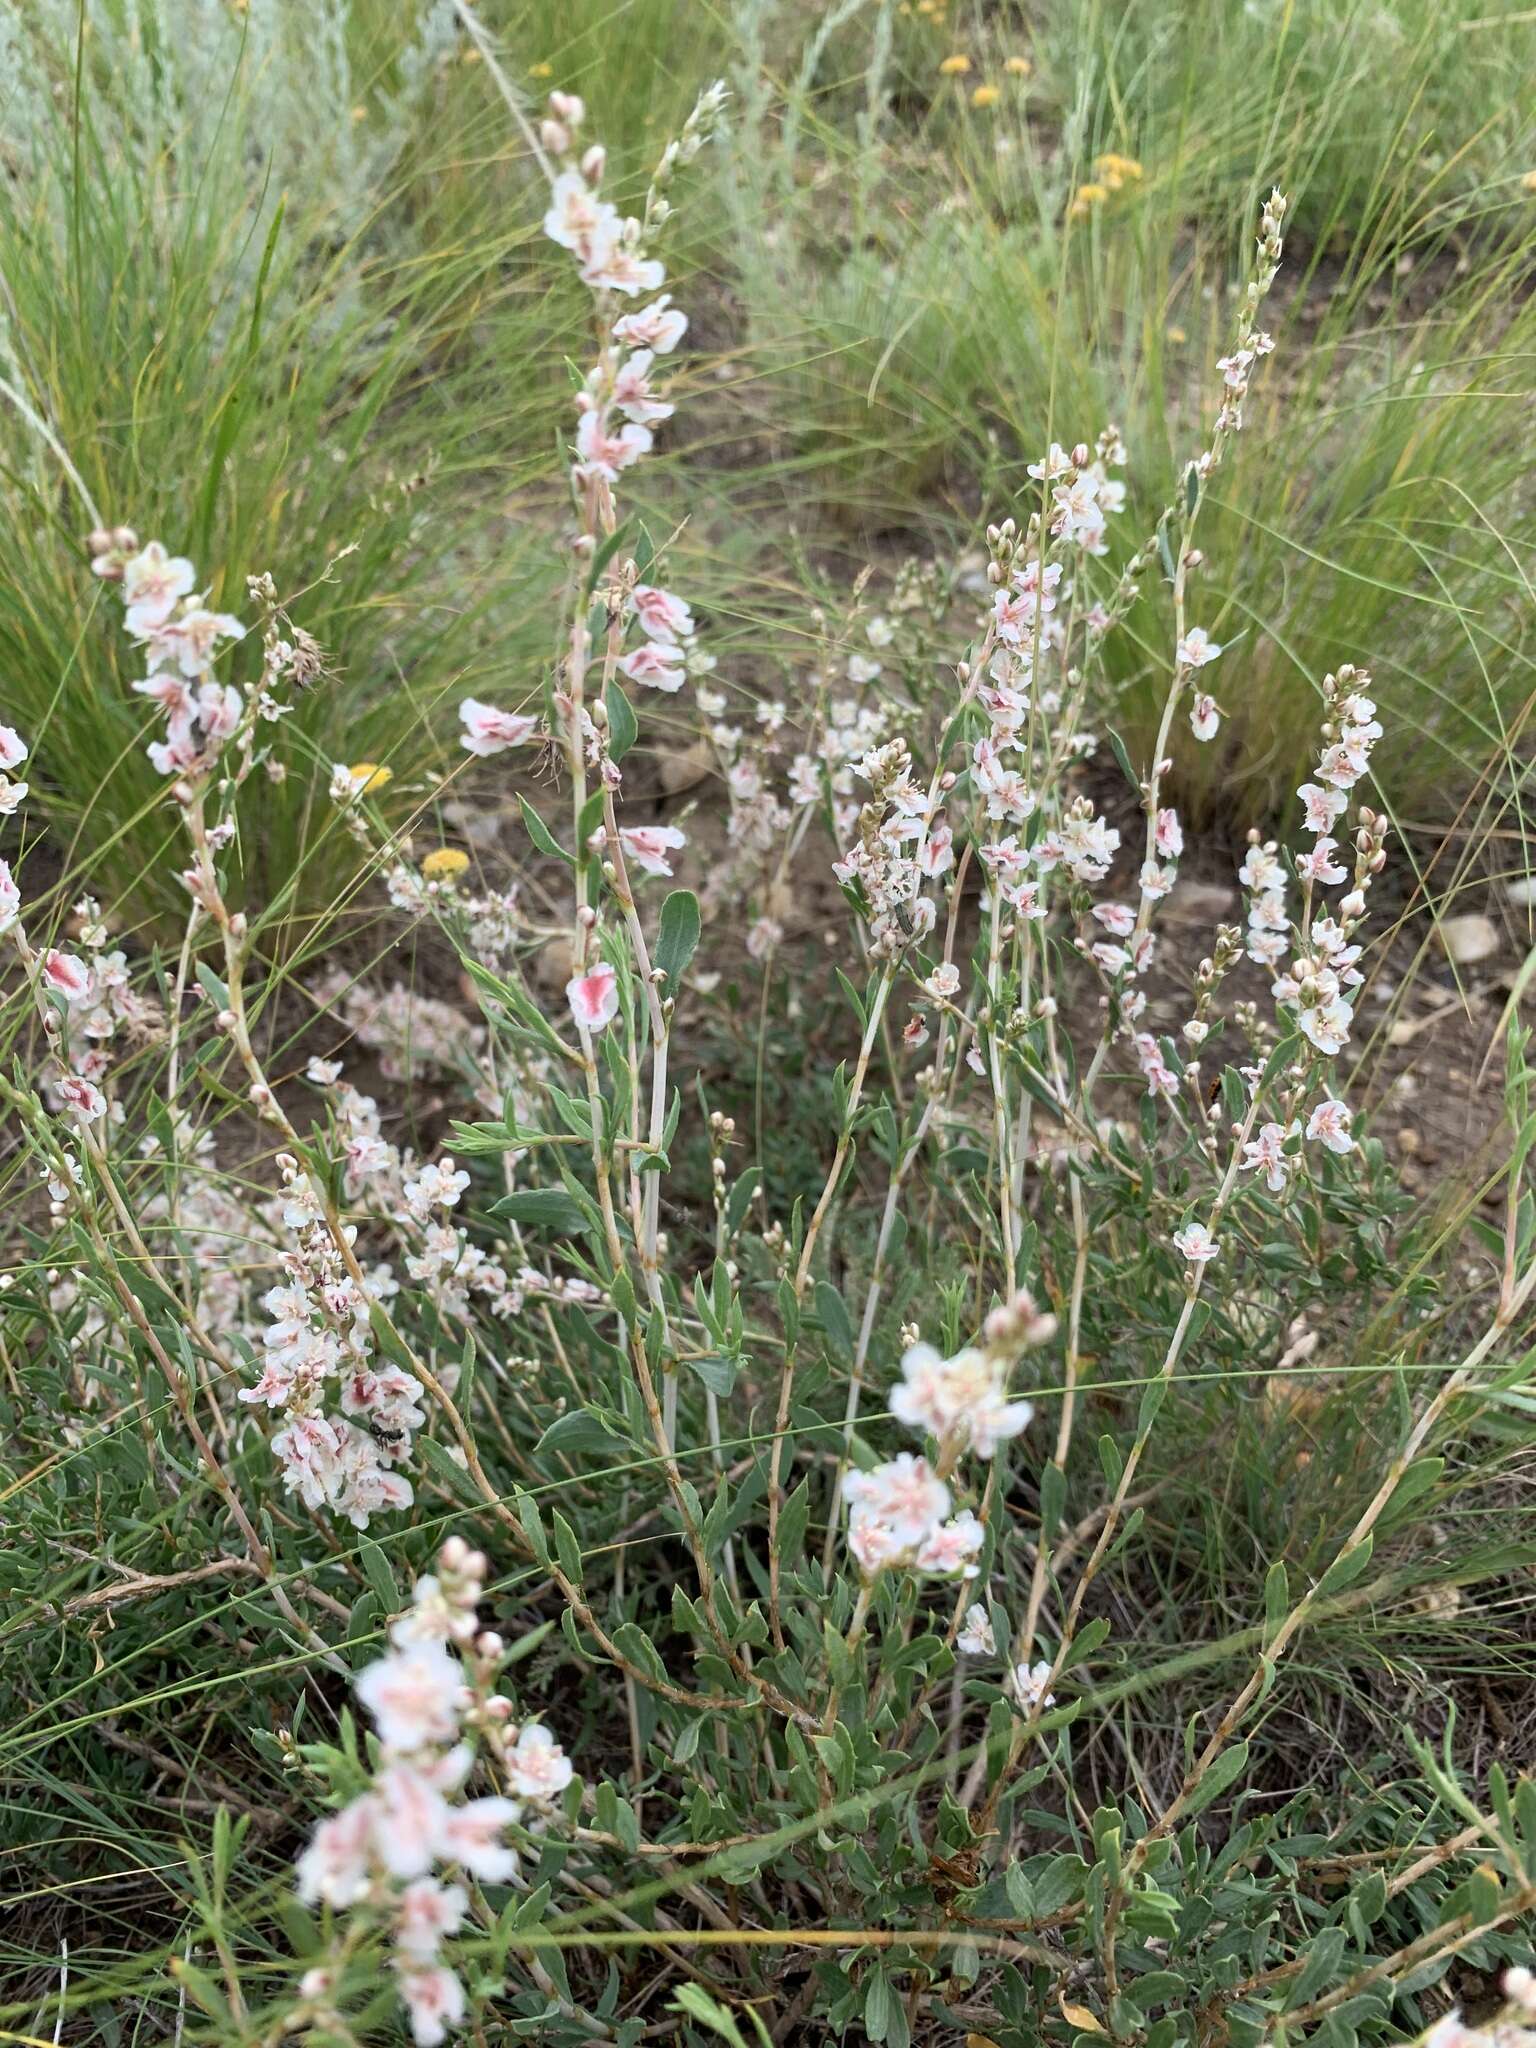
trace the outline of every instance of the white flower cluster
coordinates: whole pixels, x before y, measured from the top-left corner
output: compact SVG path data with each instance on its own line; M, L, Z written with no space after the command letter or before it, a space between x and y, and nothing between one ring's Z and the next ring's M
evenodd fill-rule
M1038 920L1046 915L1046 878L1054 874L1084 885L1104 879L1119 847L1120 835L1081 795L1072 797L1030 837L1025 827L1067 781L1061 770L1096 746L1093 737L1077 730L1080 696L1062 685L1080 680L1066 670L1068 635L1060 613L1060 601L1074 592L1070 555L1106 553L1106 518L1124 509L1125 485L1108 472L1125 464L1126 451L1117 429L1110 426L1091 451L1085 442L1068 451L1055 443L1028 471L1050 495L1044 534L1034 526L1022 537L1012 519L988 529L987 581L993 589L988 662L975 694L991 730L972 746L970 779L989 826L977 849L1003 900L1022 916ZM1047 559L1050 540L1067 559ZM1033 781L1042 763L1047 769L1040 788Z
M853 838L859 822L858 765L889 738L893 707L876 687L891 661L910 672L921 667L925 653L921 635L923 616L941 612L947 604L937 564L910 559L901 565L886 601L888 608L861 621L862 644L849 649L841 642L802 678L796 696L813 707L795 735L799 749L791 756L785 778L790 817L828 802L838 844ZM788 707L774 699L759 705L756 716L769 745L787 729ZM739 742L745 736L727 728L712 735L719 749L724 738Z
M439 1315L470 1323L477 1306L504 1320L519 1315L529 1295L560 1302L589 1302L601 1298L598 1288L574 1275L555 1280L526 1264L514 1274L473 1241L451 1214L470 1178L448 1155L427 1163L385 1139L377 1100L342 1080L339 1062L311 1059L305 1077L326 1092L340 1148L344 1190L350 1202L396 1241L408 1277L422 1287ZM385 1299L399 1290L390 1268L381 1264L368 1275L372 1299ZM512 1099L527 1120L530 1106L513 1090ZM492 1096L486 1106L501 1111L501 1098Z
M976 1576L975 1561L985 1539L985 1529L969 1508L951 1518L951 1488L933 1471L925 1457L904 1452L869 1471L849 1473L844 1490L850 1505L848 1537L849 1550L867 1578L896 1567L939 1576Z
M484 1025L466 1020L459 1008L396 981L382 992L352 980L339 968L319 980L314 991L322 1005L337 1012L361 1044L378 1053L381 1073L390 1080L412 1079L430 1072L462 1070L466 1057L478 1061L487 1041Z
M1034 1411L1029 1401L1007 1399L1006 1385L1010 1366L1023 1348L1045 1343L1055 1334L1056 1318L1040 1312L1026 1291L988 1316L981 1347L967 1347L946 1360L934 1347L920 1343L909 1347L902 1360L902 1378L890 1395L893 1415L937 1444L937 1466L907 1451L868 1471L850 1473L843 1488L849 1505L848 1549L868 1579L891 1567L939 1576L975 1576L986 1529L970 1509L951 1517L952 1497L947 1478L965 1452L987 1459L1026 1428Z
M467 2012L464 1983L441 1955L470 1910L470 1883L503 1884L516 1878L520 1858L503 1836L511 1826L540 1827L574 1777L572 1766L547 1728L534 1721L514 1726L512 1701L495 1687L505 1645L476 1623L486 1559L451 1537L440 1554L437 1573L416 1582L411 1610L391 1627L392 1650L358 1674L354 1691L376 1728L380 1750L369 1788L319 1824L296 1865L300 1898L366 1918L386 1932L392 1944L391 1969L419 2048L435 2048ZM322 1964L306 1973L299 1991L313 2019L334 2018L337 1971ZM482 1750L491 1755L507 1793L466 1798L462 1795Z
M1363 805L1358 812L1353 871L1335 857L1340 847L1333 831L1348 812L1349 792L1367 771L1372 747L1383 731L1366 690L1370 680L1365 673L1346 666L1323 680L1328 715L1315 783L1304 784L1299 792L1315 845L1295 863L1305 891L1296 956L1274 984L1276 1001L1294 1008L1298 1025L1314 1047L1326 1055L1335 1056L1347 1041L1352 1020L1352 995L1364 979L1356 964L1362 949L1353 936L1364 920L1370 883L1385 865L1386 820ZM1313 900L1316 889L1349 883L1332 916L1314 915Z
M665 293L636 310L611 316L610 297L659 292L666 270L647 244L670 210L659 194L679 164L692 160L711 133L724 99L722 87L705 93L657 168L644 219L624 219L599 193L606 155L598 144L575 156L585 108L574 95L552 94L545 143L561 161L543 226L548 236L575 256L581 278L595 294L608 331L599 355L577 397L578 422L573 480L587 510L586 535L594 536L620 475L653 448L653 427L672 416L676 407L653 381L658 359L674 352L687 329L687 317ZM713 666L696 651L694 619L687 601L660 586L635 581L623 600L625 617L639 627L642 642L619 657L616 667L632 683L674 695L688 676Z
M656 167L643 218L624 218L600 193L607 157L602 145L581 146L584 105L575 95L553 92L541 131L542 146L557 163L543 225L547 235L575 257L581 279L593 292L603 329L600 351L577 396L578 420L572 478L581 518L577 555L589 559L617 528L612 486L654 445L653 426L671 417L676 407L654 381L658 360L674 352L688 327L687 317L660 289L666 272L650 243L671 212L663 194L678 166L693 160L712 133L724 102L723 86L708 89ZM615 672L634 685L675 695L688 677L706 674L715 664L698 646L694 616L685 599L658 584L641 581L634 562L624 561L606 587L612 615L623 633L637 626L639 642L611 656ZM466 698L460 707L464 748L484 758L544 736L539 719ZM568 991L574 1018L584 1033L601 1032L618 1012L617 986L611 967L583 956ZM570 719L571 743L599 772L607 788L617 792L623 777L607 745L605 705L590 708L573 693L558 700ZM686 843L675 826L619 828L617 854L650 876L671 876L670 855ZM617 314L614 297L631 300L643 293L661 293L640 308ZM606 833L591 850L608 851Z
M263 1370L255 1384L240 1391L240 1400L283 1412L286 1424L271 1442L286 1487L312 1509L328 1508L364 1529L375 1512L410 1506L414 1490L399 1468L409 1457L412 1433L424 1422L421 1381L402 1367L376 1359L370 1322L371 1295L358 1282L338 1246L319 1191L291 1154L278 1155L285 1186L282 1220L297 1242L279 1255L286 1279L262 1298L270 1321L263 1335ZM325 1413L333 1381L339 1384L340 1413ZM356 1230L346 1227L349 1244Z
M53 1107L79 1124L92 1124L108 1115L110 1103L98 1084L110 1070L112 1042L122 1033L141 1044L160 1035L164 1020L157 1005L131 988L125 953L108 949L109 937L98 902L87 896L74 906L80 941L88 957L50 946L39 955L29 943L22 921L22 893L8 863L0 858L0 936L9 936L29 983L50 1049L43 1080ZM9 781L3 770L27 759L28 745L14 729L0 725L0 810L13 807L27 794L28 784ZM49 1192L56 1208L67 1203L72 1189L62 1182ZM78 1162L69 1154L69 1172L78 1182Z
M934 930L936 906L922 891L954 865L953 834L939 808L935 791L922 789L912 778L910 757L904 740L895 740L870 752L859 765L859 774L871 785L871 796L858 813L858 837L832 869L836 880L853 896L868 924L872 957L895 958L912 942Z
M245 701L239 688L216 681L211 672L222 642L243 639L246 627L232 615L211 610L195 588L196 573L189 559L174 556L156 539L140 547L133 529L121 527L92 533L89 540L94 574L121 585L127 632L144 650L149 673L132 688L159 706L167 721L165 737L147 748L151 763L160 774L196 777L205 774L239 724Z
M1007 1674L1005 1688L1016 1704L1028 1715L1055 1705L1055 1695L1048 1690L1053 1668L1048 1661L1040 1660L1031 1665L1027 1660L1015 1663ZM966 1611L963 1624L956 1636L956 1647L962 1655L991 1657L997 1654L996 1636L987 1607L975 1602Z
M13 779L10 771L21 766L28 757L29 749L26 743L12 727L0 725L0 817L13 816L29 792L29 783ZM14 914L19 902L10 879L10 870L5 868L5 884L0 887L0 930Z

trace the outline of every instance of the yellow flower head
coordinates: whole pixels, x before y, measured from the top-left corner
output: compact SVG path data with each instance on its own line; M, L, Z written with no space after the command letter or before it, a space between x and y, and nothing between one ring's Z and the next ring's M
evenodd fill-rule
M943 59L938 68L941 75L952 76L961 76L969 73L971 69L971 59L963 53L955 53Z
M365 762L352 765L348 771L359 793L377 794L393 780L393 770L387 766Z
M1112 191L1120 189L1125 183L1140 180L1143 175L1142 165L1136 160L1113 153L1107 153L1096 159L1094 166L1095 176Z
M1101 182L1088 182L1079 187L1071 203L1069 214L1071 218L1078 219L1086 217L1094 206L1103 204L1110 196L1109 188Z
M456 880L468 871L470 864L469 854L460 849L442 846L428 853L422 863L421 872L424 879L439 882Z
M974 88L970 97L971 105L978 109L988 108L996 104L1001 95L998 86L984 83Z
M553 65L548 62L541 62L530 65L528 76L541 79L553 76Z
M1005 59L1004 70L1012 76L1025 77L1031 75L1033 67L1030 59L1022 55L1015 55Z
M1536 169L1532 169L1523 175L1520 182L1523 190L1532 193L1536 193Z

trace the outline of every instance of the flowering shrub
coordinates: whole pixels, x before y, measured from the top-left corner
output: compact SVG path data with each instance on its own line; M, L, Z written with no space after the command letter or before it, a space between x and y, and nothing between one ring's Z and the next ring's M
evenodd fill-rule
M1376 1464L1310 1487L1303 1462L1274 1478L1307 1538L1266 1560L1261 1607L1182 1654L1222 1675L1224 1705L1189 1717L1176 1765L1103 1764L1116 1706L1184 1672L1123 1635L1114 1588L1136 1572L1147 1501L1232 1422L1236 1371L1279 1374L1369 1325L1422 1352L1428 1287L1398 1287L1389 1234L1398 1203L1381 1148L1357 1130L1346 1068L1387 824L1356 796L1384 729L1362 672L1328 674L1297 845L1253 831L1236 872L1245 914L1184 959L1165 929L1190 850L1170 794L1174 747L1214 737L1243 656L1200 625L1199 520L1270 342L1258 319L1282 258L1285 199L1267 201L1210 431L1149 536L1123 543L1127 451L1113 425L1028 463L1029 486L974 563L901 572L876 611L861 580L792 707L722 687L696 610L621 490L686 396L687 314L662 287L671 192L725 115L714 88L664 152L636 213L619 209L579 99L556 92L533 142L549 180L544 229L592 293L595 350L574 391L565 613L540 691L463 697L457 719L477 790L515 806L528 846L515 887L472 880L473 856L392 820L378 763L333 763L319 782L394 910L435 935L479 1007L329 969L312 1000L395 1087L431 1075L449 1126L418 1150L339 1059L272 1024L253 920L229 898L264 785L292 773L284 719L325 662L266 576L249 580L255 626L205 606L191 561L122 527L92 536L93 570L122 596L188 905L179 964L141 971L83 902L69 952L22 875L0 863L0 907L41 1061L3 1089L47 1185L52 1246L32 1327L66 1329L82 1427L151 1413L146 1473L196 1459L253 1610L310 1666L336 1740L255 1731L307 1807L285 1923L297 1966L259 1987L224 1929L231 1837L195 1911L216 1971L182 1958L176 1983L218 2039L505 2038L806 2038L1191 2041L1400 2038L1453 1957L1509 1961L1536 1893L1536 1789L1491 1772L1484 1804L1426 1750L1422 1793L1358 1857L1317 1803L1252 1776L1250 1742L1301 1636L1398 1594L1413 1572L1403 1511L1435 1485L1450 1429L1510 1379L1501 1348L1536 1292L1525 1037L1509 1029L1510 1147L1497 1287L1417 1395L1397 1376ZM758 1160L733 1161L744 1094L709 1056L751 980L764 1022L842 1005L810 1172ZM1168 611L1161 732L1139 767L1115 737L1100 650L1159 575ZM723 818L658 819L642 738L660 706L695 719L724 791ZM845 905L833 992L804 964L794 925L817 888ZM653 2018L627 1950L666 1958L677 2005ZM2 729L3 809L24 801L25 737ZM1302 1872L1355 1872L1335 1897ZM402 1600L385 1545L417 1573Z

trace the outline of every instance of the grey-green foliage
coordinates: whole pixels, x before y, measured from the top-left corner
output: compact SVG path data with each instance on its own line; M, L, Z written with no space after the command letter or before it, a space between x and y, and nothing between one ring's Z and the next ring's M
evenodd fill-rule
M105 168L170 201L193 170L221 161L233 140L233 169L257 201L249 261L259 262L266 222L279 204L304 217L328 221L339 240L355 235L377 209L380 192L406 147L437 68L454 47L457 32L452 0L420 0L385 17L392 25L382 34L352 0L252 0L240 7L227 0L0 0L0 138L11 160L43 175L74 97L77 66L90 90L90 118Z

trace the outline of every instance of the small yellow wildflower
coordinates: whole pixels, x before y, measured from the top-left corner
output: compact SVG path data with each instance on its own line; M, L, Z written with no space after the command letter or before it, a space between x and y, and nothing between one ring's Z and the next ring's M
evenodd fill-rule
M1109 188L1098 182L1088 182L1079 187L1069 207L1069 217L1073 219L1085 219L1094 206L1103 204L1110 196Z
M1033 67L1030 59L1022 55L1015 55L1005 59L1004 70L1012 76L1027 77L1031 75Z
M359 793L377 793L393 780L393 770L387 766L366 762L351 765L348 771Z
M1113 153L1107 153L1097 158L1093 168L1097 179L1112 191L1119 190L1126 183L1140 180L1143 176L1143 166L1136 160Z
M1187 331L1183 327L1176 325L1170 325L1166 330L1166 339L1170 344L1179 345L1186 343L1188 339Z
M983 83L974 88L970 97L971 104L974 108L983 109L993 106L1001 98L1000 88L994 85Z
M541 62L530 66L528 76L541 79L551 77L553 73L553 67L551 63Z
M454 881L468 871L470 864L469 854L458 848L440 847L427 854L422 863L421 871L423 878L429 881Z
M962 53L955 53L942 60L938 68L941 75L952 76L961 76L969 73L972 67L970 58Z
M1524 174L1520 181L1523 190L1532 193L1536 193L1536 169L1532 169Z

